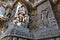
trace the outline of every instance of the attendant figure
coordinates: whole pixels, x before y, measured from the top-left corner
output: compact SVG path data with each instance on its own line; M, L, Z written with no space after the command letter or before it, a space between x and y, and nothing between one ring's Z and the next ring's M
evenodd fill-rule
M44 28L48 27L48 8L46 8L46 9L41 11L41 13L42 23Z

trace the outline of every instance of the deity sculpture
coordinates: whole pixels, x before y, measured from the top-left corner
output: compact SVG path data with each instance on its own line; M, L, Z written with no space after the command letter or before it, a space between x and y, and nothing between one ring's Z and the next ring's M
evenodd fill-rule
M19 1L18 4L16 5L17 7L15 15L14 22L17 23L18 26L19 24L26 24L26 25L29 23L29 16L28 16L28 12L26 6L24 4L22 4ZM18 22L17 22L18 21ZM27 23L27 24L26 23Z
M14 8L13 8L13 2L12 5L9 4L11 2L8 0L8 3L6 3L6 5L4 5L6 10L5 11L4 15L3 15L8 20L5 22L1 32L2 32L1 36L6 35L7 36L9 34L11 35L12 31L14 31L13 33L14 33L13 35L18 32L13 30L15 28L15 26L18 27L18 28L15 29L16 30L20 31L21 33L19 33L20 34L22 33L23 36L23 33L27 33L29 35L29 29L27 28L29 23L29 15L28 15L28 11L25 5L19 0L16 1L17 3L16 4L14 4ZM23 31L23 29L26 31ZM19 30L18 28L20 28ZM17 36L18 34L16 34ZM10 31L8 32L8 31ZM18 2L17 2L18 1ZM13 8L13 9L12 8ZM3 20L3 19L2 19ZM5 20L4 20L5 21ZM10 27L11 26L11 27Z

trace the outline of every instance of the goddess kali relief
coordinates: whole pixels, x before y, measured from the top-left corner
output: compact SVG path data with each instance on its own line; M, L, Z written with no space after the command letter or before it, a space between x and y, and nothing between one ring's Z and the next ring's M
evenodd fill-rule
M23 25L28 26L29 20L28 12L24 4L21 4L19 1L17 5L16 4L17 7L14 20L13 19L13 23L17 24L18 26Z

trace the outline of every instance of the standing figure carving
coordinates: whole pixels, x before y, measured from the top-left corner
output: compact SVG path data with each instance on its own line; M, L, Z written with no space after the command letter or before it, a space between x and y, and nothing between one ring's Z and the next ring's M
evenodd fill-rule
M49 13L48 8L47 8L41 11L41 13L42 23L44 28L48 27L48 11Z
M19 26L21 25L25 25L27 28L27 26L29 23L29 18L28 11L25 5L20 3L19 1L16 5L17 9L16 7L16 11L13 22Z

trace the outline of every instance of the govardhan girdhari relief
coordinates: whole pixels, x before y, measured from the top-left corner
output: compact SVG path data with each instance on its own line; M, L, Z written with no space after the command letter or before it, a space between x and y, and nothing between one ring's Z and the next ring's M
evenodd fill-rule
M3 40L21 40L21 38L26 38L22 40L33 39L39 39L51 37L59 36L59 32L60 34L59 29L57 22L55 18L54 11L53 10L50 2L52 2L54 4L59 0L54 0L56 1L52 0L48 1L50 0L0 0L0 17L1 25L2 23L0 30L1 28L0 32L1 34L0 35L0 39Z

